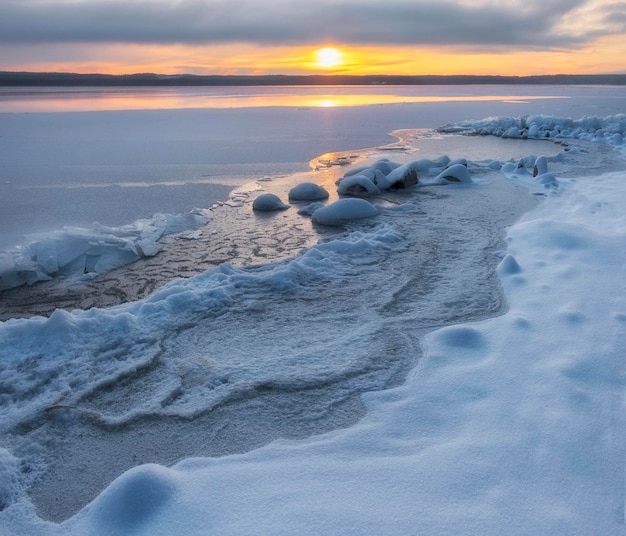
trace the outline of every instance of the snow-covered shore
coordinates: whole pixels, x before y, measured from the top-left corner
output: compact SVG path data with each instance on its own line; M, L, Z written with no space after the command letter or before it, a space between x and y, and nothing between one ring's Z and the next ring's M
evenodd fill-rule
M123 475L91 505L65 527L71 532L91 528L97 533L124 533L131 521L145 534L168 534L173 525L185 533L216 532L222 534L557 534L623 534L624 526L624 353L626 346L626 317L624 280L626 261L626 173L620 172L568 181L564 177L561 195L550 197L509 230L507 254L499 268L510 309L505 315L479 323L445 328L426 336L424 357L401 388L366 395L368 414L357 426L298 443L277 443L246 455L221 459L183 461L172 469L145 465Z

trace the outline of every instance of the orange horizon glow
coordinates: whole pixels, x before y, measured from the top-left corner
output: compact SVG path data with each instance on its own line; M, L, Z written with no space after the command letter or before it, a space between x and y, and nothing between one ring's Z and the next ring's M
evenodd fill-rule
M578 50L531 51L517 50L495 54L491 52L469 52L452 48L402 47L395 46L359 47L338 44L302 47L278 47L243 45L188 46L182 45L102 45L87 54L88 60L75 59L67 62L37 62L23 63L18 66L0 65L0 70L19 71L127 74L140 73L218 75L269 75L274 74L297 75L315 74L360 75L509 75L521 76L557 74L593 74L626 73L626 40L608 37L598 41L592 46Z

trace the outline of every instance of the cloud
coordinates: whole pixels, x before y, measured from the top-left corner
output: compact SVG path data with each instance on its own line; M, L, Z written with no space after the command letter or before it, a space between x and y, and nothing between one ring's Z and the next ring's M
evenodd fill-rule
M626 2L622 2L608 5L602 9L604 23L608 26L615 26L616 30L622 33L626 31Z
M296 0L193 0L3 0L0 4L0 43L24 44L65 43L211 44L240 42L273 45L315 44L331 41L354 44L416 45L466 45L476 48L498 46L535 49L540 48L575 48L605 32L616 31L615 24L575 33L559 30L561 22L580 8L593 3L587 0L512 0L508 1L434 0L319 0L312 2ZM624 24L625 4L612 4L613 11L604 13L604 18L619 17Z

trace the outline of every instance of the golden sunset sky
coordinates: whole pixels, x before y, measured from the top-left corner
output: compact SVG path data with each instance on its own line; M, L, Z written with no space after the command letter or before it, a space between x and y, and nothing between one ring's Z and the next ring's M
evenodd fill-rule
M53 71L91 73L234 74L511 74L516 75L598 73L626 73L626 2L611 0L196 0L0 0L0 71Z

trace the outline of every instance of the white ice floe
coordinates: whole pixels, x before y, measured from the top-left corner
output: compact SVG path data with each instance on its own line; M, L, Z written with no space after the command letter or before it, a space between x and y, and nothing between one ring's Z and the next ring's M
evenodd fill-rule
M142 257L155 256L160 250L159 240L164 236L185 233L208 223L212 216L209 210L195 209L189 213L181 215L156 214L150 219L144 219L123 227L109 227L97 224L90 229L67 227L63 230L29 236L30 241L27 245L0 252L0 291L49 279L61 275L101 274L137 260Z

